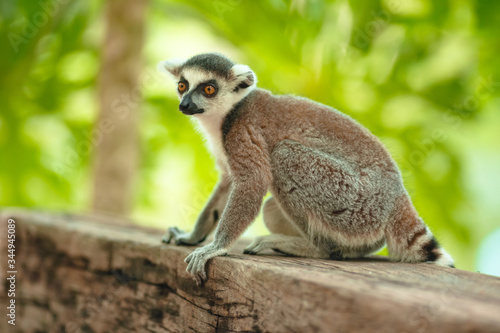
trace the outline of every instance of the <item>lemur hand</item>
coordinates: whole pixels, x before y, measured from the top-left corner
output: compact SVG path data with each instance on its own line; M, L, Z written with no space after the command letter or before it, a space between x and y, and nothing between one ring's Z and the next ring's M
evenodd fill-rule
M198 285L200 285L207 280L207 276L205 266L208 260L212 258L217 256L226 255L228 251L227 249L219 247L213 243L211 243L195 250L191 254L186 257L185 261L188 265L186 270L194 279Z
M176 227L170 227L162 238L162 242L169 244L171 240L174 240L175 244L178 245L196 245L202 242L204 239L200 240L193 237L192 233L182 231Z

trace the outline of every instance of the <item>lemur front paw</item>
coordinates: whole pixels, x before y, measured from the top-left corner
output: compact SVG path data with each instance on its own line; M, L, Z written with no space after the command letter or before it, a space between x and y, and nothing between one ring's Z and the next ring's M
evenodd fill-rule
M207 280L207 276L205 266L208 260L214 257L223 255L227 255L228 250L224 248L219 248L212 243L197 249L187 256L184 261L188 264L186 271L191 275L199 286Z
M186 232L182 231L176 227L170 227L162 238L162 242L167 243L167 244L171 242L171 240L174 240L175 244L178 245L196 245L202 241L192 239L192 237L191 233Z

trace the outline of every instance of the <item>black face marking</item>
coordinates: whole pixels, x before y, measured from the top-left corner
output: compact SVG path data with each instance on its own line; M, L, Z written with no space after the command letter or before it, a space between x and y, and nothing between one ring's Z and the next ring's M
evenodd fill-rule
M439 244L435 238L436 237L432 237L432 239L427 242L423 247L424 252L426 255L426 261L435 261L439 258L439 254L434 251L436 249L440 247Z
M182 76L181 75L179 82L177 83L183 83L187 86L186 87L184 91L180 91L178 88L178 91L181 95L182 94L188 91L189 89L189 82Z
M253 91L250 93L244 98L237 103L229 112L225 117L222 124L222 135L223 143L225 142L227 134L229 133L234 123L239 116L241 111L242 107L248 99L249 96L253 95L256 91Z
M197 67L210 72L213 72L223 77L227 77L231 68L235 65L230 59L220 54L216 53L206 53L204 54L196 55L189 59L182 65L181 70L187 68L193 67Z
M188 115L192 115L202 113L204 112L204 109L200 109L192 100L192 93L194 92L190 92L182 98L181 102L179 105L179 110L184 114Z
M195 89L202 90L204 86L209 85L211 85L217 88L218 88L218 85L216 80L214 79L210 79L212 80L209 80L199 83Z
M216 96L218 92L219 88L219 87L216 80L214 79L213 79L201 83L197 85L197 87L193 90L200 93L204 96L208 98L212 98ZM204 91L205 86L208 86L206 85L210 85L214 87L216 92L211 95L206 94Z

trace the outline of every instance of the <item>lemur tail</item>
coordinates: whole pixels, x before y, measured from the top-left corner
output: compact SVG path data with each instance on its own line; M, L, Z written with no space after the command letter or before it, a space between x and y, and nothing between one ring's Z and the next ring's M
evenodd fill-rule
M406 193L397 199L395 209L389 221L385 231L389 254L391 260L405 262L424 262L431 263L443 266L454 267L454 262L450 255L441 247L429 229L418 215L408 195Z

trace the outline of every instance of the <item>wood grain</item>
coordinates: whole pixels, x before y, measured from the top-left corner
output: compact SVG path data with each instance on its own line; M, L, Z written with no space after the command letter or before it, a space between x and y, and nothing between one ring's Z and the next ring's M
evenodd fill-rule
M5 247L5 226L8 218L14 218L17 224L16 259L18 267L17 323L14 330L3 318L0 327L3 332L296 332L500 332L500 279L482 274L424 264L406 264L392 263L380 257L354 261L336 261L290 257L272 253L255 256L241 254L246 241L239 242L228 256L215 258L208 264L209 280L203 287L198 287L185 271L184 257L194 248L162 244L160 240L163 231L138 227L126 221L99 216L82 216L9 209L2 212L2 258L6 258ZM6 300L6 285L2 283L0 293L3 310ZM5 267L2 259L1 279L5 281Z

